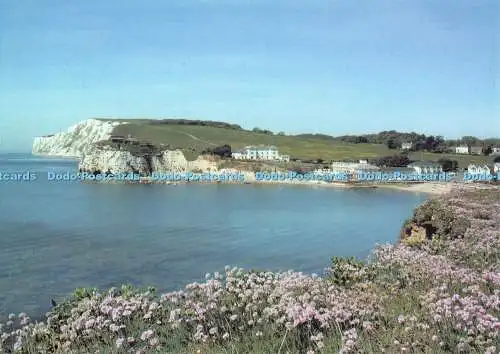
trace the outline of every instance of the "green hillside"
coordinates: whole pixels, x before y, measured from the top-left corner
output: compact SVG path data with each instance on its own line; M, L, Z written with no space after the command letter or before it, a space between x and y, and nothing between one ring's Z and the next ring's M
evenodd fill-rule
M113 134L126 136L129 134L137 138L146 140L154 144L166 144L184 150L188 158L193 158L206 148L228 144L235 150L245 146L261 144L270 145L276 145L281 154L287 154L294 158L312 160L312 159L335 160L373 158L384 155L394 154L394 151L381 144L355 144L317 137L282 136L258 133L236 128L223 128L211 126L207 126L180 124L160 124L154 121L144 120L129 120L130 124L116 127Z
M384 144L362 143L354 143L343 141L342 139L320 134L304 134L292 136L250 131L244 129L238 125L221 122L185 120L181 119L165 120L135 119L117 119L113 121L125 121L129 123L115 128L113 134L126 136L130 135L139 139L151 142L156 145L163 144L182 149L188 159L194 159L205 149L226 144L230 145L233 151L248 145L256 145L261 144L277 146L281 154L287 154L294 158L305 160L317 160L332 161L368 159L397 154L398 150L391 150ZM441 158L446 158L458 161L460 167L465 167L470 163L492 163L493 157L450 154L442 153L417 152L409 155L412 160L437 160Z

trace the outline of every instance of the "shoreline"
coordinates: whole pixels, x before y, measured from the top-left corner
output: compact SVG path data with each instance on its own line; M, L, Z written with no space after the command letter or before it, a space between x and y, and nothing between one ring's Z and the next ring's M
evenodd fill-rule
M454 183L450 182L427 182L409 183L405 184L396 182L392 183L366 184L353 184L341 182L309 181L258 181L254 180L250 181L246 180L244 182L236 181L226 181L222 182L210 181L199 182L191 181L152 181L148 178L142 178L140 181L128 182L130 184L163 184L175 186L175 185L194 184L211 184L266 185L291 186L300 186L313 187L330 188L353 189L390 189L400 191L422 193L436 195L440 195L448 193L452 190Z

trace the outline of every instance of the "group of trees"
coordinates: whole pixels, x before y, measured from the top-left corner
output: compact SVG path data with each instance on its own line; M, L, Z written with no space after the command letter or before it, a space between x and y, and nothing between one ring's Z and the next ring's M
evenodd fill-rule
M161 120L152 120L149 124L161 125L159 124L170 125L185 125L206 126L238 130L244 130L240 125L223 122L215 121L194 120L184 119L163 119Z
M411 142L413 147L409 150L419 151L440 152L446 152L445 139L441 136L433 136L417 135L411 136L406 140L402 137L397 135L401 133L396 133L394 134L390 134L385 143L389 149L396 149L400 148L402 143L407 142Z
M274 133L272 131L264 129L261 129L257 127L256 127L252 129L252 132L257 133L270 135L274 135Z
M383 131L377 134L355 135L346 135L337 137L325 136L331 139L337 139L346 142L358 144L361 143L384 144L390 149L397 149L401 147L402 143L407 142L411 142L413 146L411 150L416 151L425 151L439 153L450 151L454 147L458 145L477 146L482 146L484 155L488 155L492 153L491 145L500 145L500 139L482 139L472 136L465 136L460 139L452 139L446 140L443 136L439 136L420 134L414 132L408 133L403 133L392 130L390 131Z
M232 155L231 145L226 144L212 148L208 148L202 151L202 154L213 155L220 156L218 157L225 158L230 158Z
M458 161L454 160L446 159L439 159L438 162L441 166L444 172L452 172L457 171L458 167Z
M379 167L405 167L414 161L411 161L406 154L399 154L401 155L385 156L371 161L371 163ZM441 165L444 172L448 172L457 171L458 167L458 162L455 160L447 159L443 158L438 160L437 163ZM500 160L500 156L498 159Z
M385 156L371 161L371 163L379 167L405 167L412 162L408 157L407 155L393 155L391 156Z

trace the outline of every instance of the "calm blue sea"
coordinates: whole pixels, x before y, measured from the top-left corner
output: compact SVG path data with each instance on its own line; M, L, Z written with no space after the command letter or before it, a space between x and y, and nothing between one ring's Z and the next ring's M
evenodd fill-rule
M365 258L376 243L395 242L402 223L427 195L397 191L364 189L350 190L296 186L216 185L141 185L95 184L75 182L48 182L45 176L49 172L76 171L76 162L70 160L39 158L24 154L0 155L0 172L37 172L40 178L34 182L0 182L0 315L23 311L36 315L49 309L51 298L61 299L75 288L88 286L104 288L126 283L154 286L161 290L175 290L190 282L203 279L205 273L220 270L226 265L275 270L289 270L322 273L333 255Z

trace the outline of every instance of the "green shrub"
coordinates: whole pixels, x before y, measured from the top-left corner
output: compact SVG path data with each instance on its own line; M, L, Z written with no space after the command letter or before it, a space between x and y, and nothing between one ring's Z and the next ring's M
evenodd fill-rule
M354 257L332 257L332 266L330 270L329 277L330 281L337 285L344 286L348 286L360 282L368 280L373 279L374 275L373 271L370 266L361 261Z

